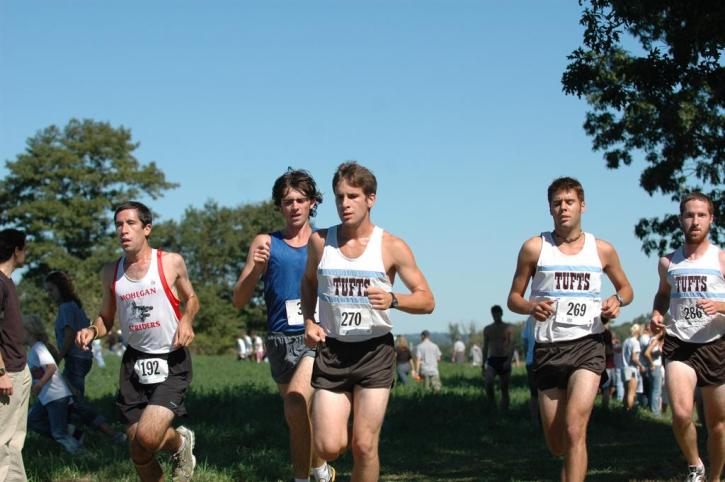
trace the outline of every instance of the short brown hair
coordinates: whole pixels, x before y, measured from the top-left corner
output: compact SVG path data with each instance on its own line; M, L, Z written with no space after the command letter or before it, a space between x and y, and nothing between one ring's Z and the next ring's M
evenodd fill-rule
M147 206L142 203L135 201L129 201L119 205L115 208L114 215L114 223L116 222L116 218L119 213L125 210L133 209L137 211L138 218L141 222L143 227L147 226L152 224L152 214L150 210Z
M374 174L370 170L354 161L348 161L339 166L333 178L332 185L334 193L338 184L342 180L344 180L354 187L362 188L365 195L376 194L377 188L377 182Z
M554 180L549 186L547 192L548 201L550 204L555 194L560 191L568 191L572 190L576 192L579 201L584 202L584 192L583 187L579 181L570 177L561 177Z
M697 191L693 191L683 196L680 201L680 216L684 213L685 206L687 202L695 200L706 202L708 206L709 213L712 215L714 214L714 206L712 200L706 195L701 192Z

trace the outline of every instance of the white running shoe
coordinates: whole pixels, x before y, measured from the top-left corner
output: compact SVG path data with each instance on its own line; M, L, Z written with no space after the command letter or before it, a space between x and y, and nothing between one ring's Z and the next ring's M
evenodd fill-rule
M706 482L705 473L705 468L703 464L698 466L688 466L688 470L689 472L687 477L686 482Z
M195 441L194 432L183 426L179 426L176 430L183 439L184 443L181 449L176 453L172 455L172 464L173 468L172 477L172 482L187 482L191 480L196 464L196 460L193 452Z

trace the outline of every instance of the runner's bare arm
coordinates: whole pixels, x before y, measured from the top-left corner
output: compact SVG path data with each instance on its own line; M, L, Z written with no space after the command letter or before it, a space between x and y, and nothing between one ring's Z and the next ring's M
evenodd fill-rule
M725 302L713 300L714 299L702 299L697 302L697 306L703 309L707 315L712 316L716 315L719 313L725 313ZM725 275L725 251L719 250L719 256L720 268L721 274Z
M658 262L658 268L659 280L658 289L655 295L653 303L653 308L650 323L650 328L653 333L658 333L665 328L664 321L664 316L667 312L669 308L670 298L670 286L667 277L667 273L670 262L670 258L666 256L660 258Z
M482 355L484 366L485 368L485 363L488 357L489 341L488 327L485 327L483 331L483 340Z
M301 294L301 305L305 326L305 342L308 346L315 347L317 343L325 341L325 334L323 329L314 321L314 314L316 306L317 296L317 270L324 248L324 238L327 234L327 230L321 230L313 233L308 241L307 260L305 271L302 278L300 290Z
M409 247L402 239L386 233L383 239L384 260L387 252L393 268L410 292L409 294L394 294L398 300L397 309L412 314L427 314L432 313L435 307L434 297L426 279L417 265L413 254ZM367 291L367 295L373 309L382 310L390 308L393 300L391 293L386 292L379 288L370 287Z
M601 315L608 319L612 319L618 316L621 307L630 304L633 298L633 290L622 268L621 263L614 247L609 243L601 239L597 239L597 250L602 264L603 270L607 275L614 287L617 294L622 298L623 302L621 306L615 295L613 295L602 301L601 311Z
M116 307L115 298L112 289L117 263L111 262L105 264L101 272L101 277L103 297L100 311L98 317L91 323L89 327L78 331L76 335L76 345L82 350L87 351L94 338L99 338L104 336L111 331L114 322Z
M193 321L200 308L200 304L189 278L188 273L183 257L176 253L163 253L162 266L166 273L166 260L168 260L175 275L174 287L180 300L183 304L184 308L181 319L179 321L173 342L173 346L178 347L185 347L190 345L195 337L193 329Z
M246 263L237 282L233 287L232 300L234 306L238 309L243 308L249 301L253 295L255 287L266 270L270 254L271 238L269 234L258 234L251 244L249 250Z
M542 248L542 238L537 236L529 239L522 245L517 260L517 264L510 290L507 302L508 308L515 313L532 315L537 321L544 321L554 313L553 300L546 300L534 303L528 300L525 296L529 281L534 276L538 259Z

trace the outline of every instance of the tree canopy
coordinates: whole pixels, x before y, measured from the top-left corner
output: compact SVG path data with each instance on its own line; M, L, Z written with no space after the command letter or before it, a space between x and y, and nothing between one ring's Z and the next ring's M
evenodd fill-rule
M70 275L90 317L94 317L101 303L101 286L99 273L104 263L117 258L121 254L112 220L113 206L129 200L157 199L168 189L176 187L153 162L142 163L132 155L139 144L132 139L130 130L103 122L73 119L63 128L51 126L41 130L28 140L26 150L7 163L8 174L0 182L0 225L20 227L29 234L27 265L20 286L24 313L36 314L47 321L54 319L56 308L43 291L43 280L50 270L63 270ZM202 208L188 207L179 221L153 222L150 245L183 254L201 306L195 325L197 337L193 347L196 351L221 352L233 347L235 336L242 327L264 329L265 310L259 287L249 306L238 312L231 303L231 290L245 262L249 244L258 233L271 231L284 225L281 216L270 201L225 208L210 200Z
M592 140L594 149L603 152L607 167L614 169L631 164L640 154L646 164L640 176L640 185L650 196L658 192L678 202L683 193L698 189L712 197L717 212L722 213L725 206L725 193L722 189L725 161L725 70L721 56L725 47L725 3L720 0L681 1L673 0L579 0L584 7L580 23L584 26L583 45L572 53L562 79L564 92L586 98L590 108L583 127ZM681 244L676 214L670 213L661 217L640 219L635 229L645 253L662 253ZM716 243L725 240L723 226L713 226L711 237Z

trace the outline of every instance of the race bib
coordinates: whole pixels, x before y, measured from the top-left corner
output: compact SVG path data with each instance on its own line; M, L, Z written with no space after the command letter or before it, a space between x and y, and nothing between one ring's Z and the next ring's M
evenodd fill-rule
M600 314L601 310L600 301L589 298L566 298L557 300L556 305L555 322L560 324L577 325L587 325L591 324L594 318Z
M339 327L338 332L341 336L350 335L366 335L372 333L372 309L365 307L356 308L352 307L345 307L345 309L339 312Z
M285 306L286 309L287 323L290 326L299 326L304 325L304 318L302 312L300 298L295 300L287 300ZM318 306L316 305L314 317L317 322ZM319 299L317 304L319 305Z
M680 304L679 308L680 312L677 319L677 323L686 325L705 324L709 322L712 317L705 312L704 309L697 305L697 301L693 298L688 304L687 302Z
M168 362L166 359L158 358L144 358L136 361L134 365L134 370L141 384L154 384L164 382L168 377Z

